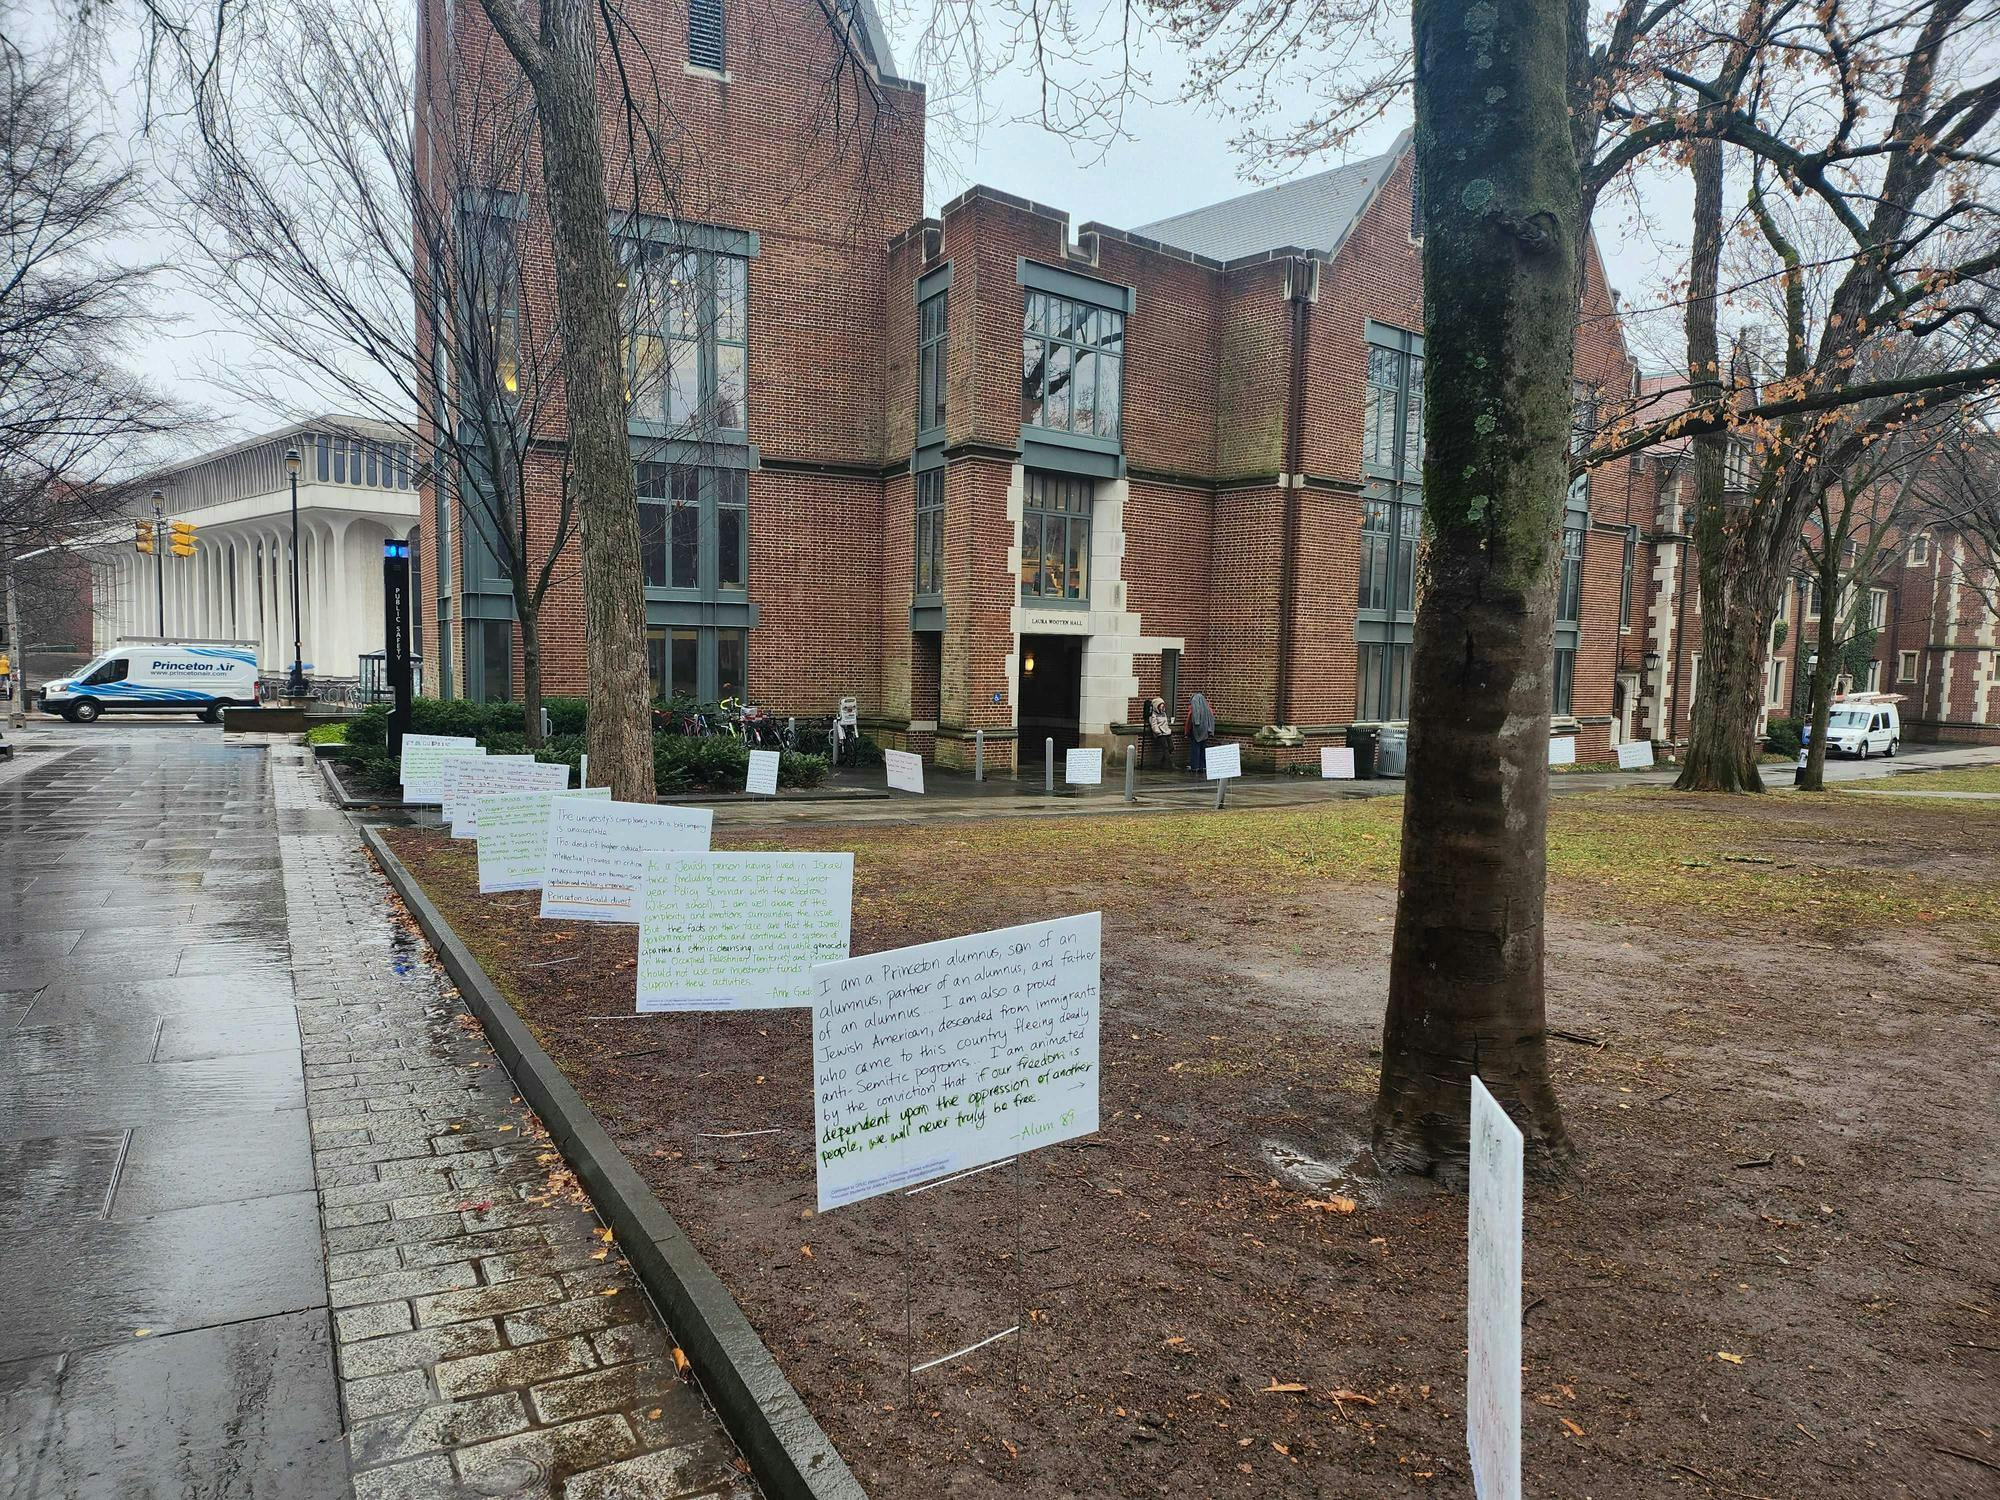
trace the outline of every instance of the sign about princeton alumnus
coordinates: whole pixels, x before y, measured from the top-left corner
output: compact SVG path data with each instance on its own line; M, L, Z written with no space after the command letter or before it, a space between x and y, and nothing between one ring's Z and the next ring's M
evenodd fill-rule
M853 858L852 853L701 853L649 855L638 916L637 1008L640 1012L755 1009L810 1005L813 966L849 956Z
M1521 1380L1524 1142L1521 1132L1475 1074L1470 1081L1470 1148L1468 1193L1467 1382L1467 1442L1477 1500L1520 1500Z
M748 753L745 792L754 795L777 795L781 754L777 751L753 750Z
M1207 779L1216 780L1242 777L1241 748L1239 742L1223 745L1209 745L1205 759Z
M1571 765L1576 763L1576 748L1577 742L1574 736L1552 737L1548 743L1548 762L1551 766L1562 765Z
M1623 741L1615 747L1619 768L1627 770L1652 768L1655 762L1651 740Z
M545 880L551 803L560 797L611 799L609 787L501 793L479 797L477 848L480 893L539 889Z
M1356 778L1355 750L1349 746L1326 746L1321 748L1321 778L1326 779L1337 779L1352 780Z
M484 799L505 792L528 791L557 791L567 788L571 772L566 764L525 759L490 756L474 762L470 770L457 770L454 784L450 834L453 839L473 839L479 837L479 806Z
M1102 759L1103 753L1101 748L1069 748L1065 756L1065 783L1073 785L1102 785Z
M663 852L704 852L709 848L713 811L639 803L558 798L550 805L545 873L540 914L544 918L625 923L638 922L638 900L648 854Z
M891 789L920 794L924 793L924 770L922 757L914 753L885 748L884 753L887 786Z
M1088 913L822 964L812 970L818 1208L826 1210L1094 1133L1098 1129L1101 914Z
M529 755L492 756L482 749L476 753L460 752L449 754L443 760L441 774L440 816L445 822L455 822L461 815L461 805L476 784L480 783L495 762L514 767L534 765L533 757Z
M398 777L407 803L437 803L441 796L440 780L442 756L452 752L483 752L472 737L418 734L408 733L403 736Z

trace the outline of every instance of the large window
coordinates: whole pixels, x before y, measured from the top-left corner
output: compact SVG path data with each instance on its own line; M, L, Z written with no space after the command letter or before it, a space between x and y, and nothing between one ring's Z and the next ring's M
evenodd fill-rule
M504 619L473 619L466 621L467 694L475 701L490 702L512 700L512 621Z
M1886 589L1871 589L1869 595L1868 625L1870 629L1880 631L1887 625L1889 594Z
M1047 600L1087 600L1092 490L1091 480L1030 470L1026 476L1021 553L1021 586L1023 596Z
M1573 693L1577 650L1580 643L1580 619L1585 528L1588 523L1586 479L1580 474L1571 481L1559 551L1551 679L1551 713L1559 718L1573 715Z
M1584 529L1572 512L1566 522L1562 535L1559 579L1556 606L1556 620L1558 624L1577 625L1580 615Z
M943 594L943 545L945 514L945 471L941 467L922 471L915 478L914 593L920 597L937 597Z
M946 417L946 377L947 290L941 290L924 299L918 309L919 327L917 427L920 434L942 430Z
M1115 439L1120 433L1124 313L1029 289L1025 294L1022 378L1022 423L1079 435Z
M1421 517L1418 505L1377 499L1364 502L1361 543L1360 606L1361 610L1413 614Z
M742 628L674 625L648 627L647 638L649 671L654 698L682 697L702 702L718 702L730 699L747 700L749 685L747 677L747 630Z
M620 242L624 293L621 355L631 416L681 436L737 435L747 430L747 263L741 257L628 238Z
M1553 653L1551 711L1554 717L1570 717L1573 712L1573 696L1576 648L1558 646Z
M1390 721L1406 719L1408 710L1410 644L1392 643L1363 643L1359 648L1358 719L1365 721Z
M1419 480L1423 453L1423 355L1420 348L1394 348L1372 342L1368 350L1363 421L1363 465L1366 470L1413 483ZM1403 336L1413 343L1420 343L1413 334Z
M725 66L725 52L724 13L722 0L690 0L688 9L689 25L688 59L689 65L721 72Z
M1637 526L1629 526L1623 539L1622 550L1619 610L1618 616L1621 632L1628 632L1631 627L1631 611L1637 547L1639 531Z
M640 506L641 553L646 587L706 596L747 590L747 472L737 469L641 463L635 477Z

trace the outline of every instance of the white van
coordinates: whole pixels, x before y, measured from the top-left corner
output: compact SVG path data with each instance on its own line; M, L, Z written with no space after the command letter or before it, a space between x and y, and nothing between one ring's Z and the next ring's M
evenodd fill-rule
M1892 757L1897 754L1900 741L1899 695L1857 694L1838 700L1830 708L1827 732L1827 748L1829 752L1865 759L1877 753Z
M44 713L57 714L73 722L91 723L106 711L192 711L211 724L220 721L225 706L253 706L257 701L258 668L255 653L248 647L223 644L167 643L115 646L69 678L48 681L41 687L39 705Z

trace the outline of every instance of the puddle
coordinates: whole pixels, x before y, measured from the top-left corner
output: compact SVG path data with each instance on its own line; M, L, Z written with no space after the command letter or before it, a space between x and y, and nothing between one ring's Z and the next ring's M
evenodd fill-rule
M1280 1176L1315 1193L1324 1194L1336 1189L1345 1195L1371 1204L1379 1201L1379 1187L1374 1178L1372 1158L1369 1144L1352 1135L1335 1138L1346 1148L1334 1160L1322 1159L1286 1142L1266 1138L1260 1145L1260 1154L1268 1166Z

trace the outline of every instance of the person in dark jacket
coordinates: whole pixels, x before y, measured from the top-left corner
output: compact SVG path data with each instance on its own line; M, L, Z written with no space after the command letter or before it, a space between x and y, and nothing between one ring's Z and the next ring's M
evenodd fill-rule
M1214 738L1216 726L1215 716L1204 694L1197 692L1191 696L1187 725L1189 749L1189 772L1206 776L1206 745Z

